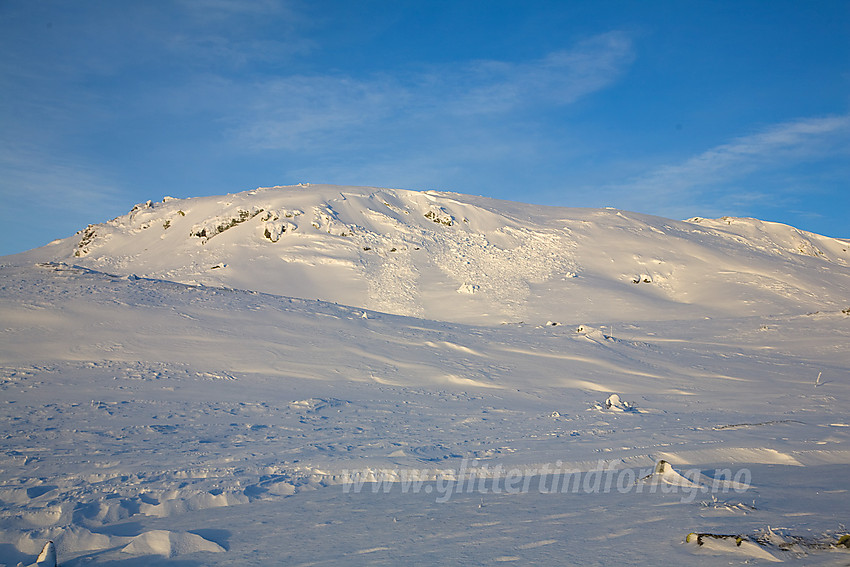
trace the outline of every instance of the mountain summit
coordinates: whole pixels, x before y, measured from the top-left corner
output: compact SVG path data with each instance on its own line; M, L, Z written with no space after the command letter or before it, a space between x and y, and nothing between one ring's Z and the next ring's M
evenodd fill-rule
M36 261L63 261L111 273L330 301L396 314L475 324L565 322L684 318L721 315L761 315L845 307L850 291L850 246L847 242L797 230L787 225L740 218L674 220L611 209L587 209L538 206L444 192L301 184L296 186L263 188L221 196L165 200L136 205L129 213L22 255Z

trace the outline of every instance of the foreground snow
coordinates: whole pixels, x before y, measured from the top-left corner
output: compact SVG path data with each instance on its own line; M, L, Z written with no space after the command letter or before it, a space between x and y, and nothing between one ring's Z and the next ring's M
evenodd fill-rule
M769 235L730 236L730 249L719 245L720 224L705 233L707 221L685 223L643 218L641 226L697 227L686 240L648 238L647 257L681 258L679 273L706 274L701 259L687 260L697 248L750 270L710 280L741 301L738 315L730 314L714 290L677 280L662 290L613 278L607 257L591 263L592 251L572 255L569 293L549 282L515 301L524 318L503 320L490 283L514 281L508 272L458 283L450 270L429 281L419 262L409 306L456 317L412 317L369 308L287 297L251 290L166 281L117 253L125 221L116 221L114 237L78 257L80 238L0 261L0 452L0 565L33 564L50 539L63 566L90 565L574 564L601 565L791 563L815 565L850 564L850 552L837 543L846 532L850 462L850 316L841 294L849 274L837 241L803 234L821 253L812 256L781 250L776 240L791 227L770 228ZM461 214L436 196L439 207L421 222L456 231ZM342 289L383 268L366 262L359 276L316 281L316 290ZM757 283L752 273L775 274L796 266L791 289ZM366 303L404 295L408 280L382 282ZM610 251L629 225L594 231L597 244ZM272 270L241 268L230 274L273 286ZM213 243L260 217L257 213L201 244L198 254L207 254ZM445 307L427 296L422 281L446 285ZM475 309L466 301L480 301L498 315L469 324ZM676 312L671 289L703 298ZM399 193L385 208L409 206L422 196ZM628 300L601 302L612 290L639 289ZM463 196L454 196L471 221L483 215ZM525 206L504 206L491 214L518 218ZM301 253L323 256L318 232ZM138 262L173 262L161 251ZM231 244L246 252L258 246L243 238ZM552 302L581 296L590 306ZM207 236L221 225L194 222ZM121 267L136 271L92 269L94 263ZM543 232L539 221L525 223L528 231ZM162 213L172 202L141 210ZM331 277L321 267L304 273ZM752 220L746 230L765 228Z
M125 563L143 555L145 564L190 558L204 564L386 563L413 561L458 564L504 561L539 562L564 556L589 564L646 564L661 556L679 559L718 552L682 543L690 531L759 535L770 528L787 538L837 542L850 501L844 484L850 462L847 372L850 316L840 311L755 318L615 323L613 336L593 324L474 327L394 316L320 302L114 276L66 265L2 266L3 390L2 552L6 563L31 562L47 539L55 541L64 566L84 561ZM768 553L787 561L806 553L806 564L850 559L840 551L801 546L789 552L776 547ZM663 458L688 482L646 479ZM417 489L392 480L415 473L424 481ZM712 482L726 468L729 477L752 487ZM614 392L620 404L608 406Z

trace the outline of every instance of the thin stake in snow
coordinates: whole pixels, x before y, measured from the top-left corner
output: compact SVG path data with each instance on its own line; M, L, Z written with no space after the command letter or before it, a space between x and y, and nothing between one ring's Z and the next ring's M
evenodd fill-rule
M815 383L815 387L817 387L820 385L820 381L822 373L823 372L819 372Z

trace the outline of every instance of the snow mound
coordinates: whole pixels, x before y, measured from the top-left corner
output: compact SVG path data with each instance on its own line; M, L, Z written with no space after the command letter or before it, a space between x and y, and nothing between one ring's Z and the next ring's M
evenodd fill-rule
M167 517L172 515L201 510L239 505L247 502L248 498L243 494L230 491L222 492L214 492L202 491L194 493L190 491L182 491L177 497L154 504L143 503L140 507L140 512L146 515L156 517Z
M135 537L129 544L122 548L122 552L137 555L157 555L165 557L171 557L198 552L207 552L220 553L226 551L223 547L198 535L186 532L175 532L164 530L152 530Z
M37 530L22 534L15 545L23 553L35 553L42 549L43 542L48 538L51 543L55 542L65 553L72 553L88 551L97 551L107 549L114 546L110 536L94 533L83 527L74 525L70 526Z
M686 488L700 488L702 485L700 481L703 480L701 475L697 478L689 479L674 469L670 463L664 460L661 460L657 462L654 472L640 480L652 483L657 482L661 482L668 485Z
M694 548L701 555L721 555L732 554L744 557L764 560L770 562L783 562L781 560L756 543L741 536L690 533L686 539L686 543Z

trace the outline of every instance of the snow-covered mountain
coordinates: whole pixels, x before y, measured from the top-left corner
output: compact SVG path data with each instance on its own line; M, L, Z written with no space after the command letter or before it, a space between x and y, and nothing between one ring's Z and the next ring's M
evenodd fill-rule
M620 211L540 207L455 194L325 186L301 186L138 205L128 214L37 249L0 260L0 564L123 565L487 565L495 563L597 565L725 565L786 561L809 565L847 564L850 451L850 257L848 243L753 219L675 221Z
M850 297L850 245L846 242L809 233L785 225L740 218L673 220L610 209L577 209L534 206L451 193L314 185L260 189L222 196L166 200L137 205L127 214L102 224L92 225L75 235L28 254L34 259L69 262L109 273L258 291L279 295L323 300L390 313L441 320L482 324L513 322L641 320L723 315L758 315L838 308Z

